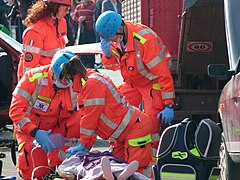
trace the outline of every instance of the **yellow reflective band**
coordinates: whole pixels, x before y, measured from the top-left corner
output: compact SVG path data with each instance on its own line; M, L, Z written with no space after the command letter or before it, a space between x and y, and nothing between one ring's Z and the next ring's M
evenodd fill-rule
M151 136L149 133L148 135L138 138L136 138L128 140L129 145L134 146L141 146L149 143L153 141L151 141Z
M210 180L216 180L220 177L216 175L212 175L211 177L210 175Z
M82 86L84 86L86 82L85 79L81 78L81 82Z
M133 32L133 36L137 38L143 45L147 40L140 35L135 32Z
M154 156L152 156L152 162L157 162L157 158Z
M31 77L29 79L30 82L34 82L35 80L39 78L43 78L44 76L44 78L48 77L48 72L43 72L45 73L37 73L35 74Z
M191 155L192 154L195 156L200 157L200 155L196 147L190 150Z
M161 180L167 180L175 178L190 180L194 180L196 179L196 175L195 174L181 173L164 172L163 172L161 172Z
M21 142L23 143L19 144L18 149L19 152L23 147L25 144L25 142Z
M161 90L161 86L158 84L153 84L152 88L155 90Z
M112 53L117 56L120 57L120 55L117 51L113 50L112 49Z
M172 158L177 159L181 159L182 160L187 158L188 157L188 153L187 152L183 152L177 151L176 152L172 152Z
M45 96L38 95L38 99L44 100L50 102L51 102L51 98L43 97Z

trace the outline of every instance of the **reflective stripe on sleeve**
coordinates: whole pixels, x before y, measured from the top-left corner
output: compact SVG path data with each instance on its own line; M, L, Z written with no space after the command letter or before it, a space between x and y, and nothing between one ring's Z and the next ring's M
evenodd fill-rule
M137 65L139 73L143 76L150 80L152 80L158 78L158 76L156 76L151 73L147 72L147 71L144 67L140 54L139 45L138 47L138 42L139 41L135 40L136 53L137 61Z
M160 63L163 57L158 56L156 57L152 60L145 65L150 69L154 67L159 63Z
M106 125L110 127L110 128L115 130L117 128L117 124L111 121L110 119L105 116L107 115L101 114L100 118L103 120Z
M117 139L125 129L129 123L134 113L134 108L131 106L129 106L125 99L121 98L121 97L118 92L109 81L108 81L102 77L97 75L92 75L87 78L93 78L98 80L105 84L106 84L110 91L112 95L115 99L116 101L122 103L123 107L129 107L128 111L122 121L119 125L120 126L115 126L115 124L113 122L109 123L111 120L112 119L107 119L107 117L102 114L101 117L104 120L108 123L107 125L113 128L116 131L111 135L110 139ZM84 105L84 107L86 102L86 105L96 105L89 102L91 102L92 101L88 101L91 100L91 99L87 100L85 100ZM105 100L104 98L104 102L105 104Z
M175 92L162 92L162 98L164 99L175 98Z
M89 76L89 78L94 78L100 81L105 84L106 84L110 91L113 97L114 97L117 102L121 102L123 105L123 107L126 107L127 105L127 103L125 99L120 97L119 93L118 93L114 87L113 87L111 83L110 83L105 79L99 76L94 75L90 75L92 76Z
M111 136L110 138L117 139L120 135L125 129L129 123L132 117L134 112L134 108L131 106L129 106L129 109L127 113L120 124L115 131Z
M54 56L54 54L59 50L63 48L58 48L50 50L45 51L42 49L37 47L31 46L24 44L22 46L22 50L26 51L27 52L39 54L43 56L50 57Z
M24 73L29 70L33 69L34 68L29 68L24 66L23 69Z
M105 98L91 98L93 99L88 99L83 101L84 106L87 107L85 106L99 105L105 105Z
M32 121L28 118L23 118L18 122L17 127L20 131L21 129L26 123L31 122Z
M83 134L84 134L88 136L93 136L95 132L95 130L91 130L84 128L81 127L80 129L80 133Z
M31 96L28 92L22 89L17 87L17 89L16 87L13 93L14 95L18 95L17 94L22 96L23 97L28 101L30 100Z

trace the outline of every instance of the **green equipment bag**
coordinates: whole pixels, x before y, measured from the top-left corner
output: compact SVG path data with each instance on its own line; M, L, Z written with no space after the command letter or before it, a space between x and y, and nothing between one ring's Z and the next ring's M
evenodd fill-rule
M221 130L219 126L214 122L209 119L202 119L198 125L192 120L187 118L180 123L167 127L164 131L160 139L157 155L157 165L153 166L154 176L155 180L217 180L221 170L217 167L217 163L219 159L219 154L218 154L221 142Z

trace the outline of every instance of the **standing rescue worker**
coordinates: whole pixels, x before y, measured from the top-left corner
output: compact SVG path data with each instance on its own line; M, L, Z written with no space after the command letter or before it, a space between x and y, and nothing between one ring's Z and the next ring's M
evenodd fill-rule
M73 89L79 93L79 98L83 101L82 118L80 124L80 144L69 148L66 152L68 158L72 155L80 154L88 152L91 148L96 140L97 135L103 139L108 140L106 139L114 140L116 145L113 151L113 155L122 159L129 163L135 160L139 161L139 167L138 171L150 177L151 169L149 166L151 159L151 138L152 124L151 119L137 108L128 104L128 103L120 94L117 88L110 79L102 75L91 70L87 70L80 60L79 57L75 56L68 63L63 65L62 74L64 79L74 79L74 84Z
M51 65L42 66L28 71L23 76L14 90L11 104L9 114L13 122L19 147L18 158L19 175L25 180L30 180L31 178L33 169L40 167L54 167L62 162L58 157L58 150L52 150L56 147L48 136L51 133L59 133L66 137L79 138L79 120L80 116L77 110L77 95L72 90L72 81L67 81L61 78L61 68L64 63L68 62L68 57L75 56L70 52L62 49L59 53L58 51L53 58ZM34 174L36 179L41 179L47 173L46 169L41 168ZM34 139L42 146L37 151L33 148L35 147L33 143Z
M173 107L175 94L173 80L168 65L172 61L168 50L158 35L152 30L149 27L131 22L123 21L120 15L112 11L106 11L99 16L96 23L96 30L101 38L101 47L104 54L102 62L105 67L112 70L120 69L123 79L125 83L119 88L130 104L137 106L138 108L143 99L145 113L149 115L153 121L152 144L153 150L152 148L153 161L155 161L155 157L159 141L159 127L161 122L169 124L173 119L174 115L174 111Z
M60 49L64 48L68 42L67 33L67 28L66 21L64 17L69 11L72 4L72 0L39 0L29 9L29 13L24 21L24 25L28 28L23 33L22 53L18 67L18 81L27 70L40 66L50 64L52 58L56 52Z

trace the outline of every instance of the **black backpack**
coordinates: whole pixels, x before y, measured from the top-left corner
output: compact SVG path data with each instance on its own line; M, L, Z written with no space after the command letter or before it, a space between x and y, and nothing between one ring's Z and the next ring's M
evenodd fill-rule
M219 126L214 122L209 119L202 119L198 125L192 120L186 117L182 122L168 127L164 131L160 139L157 155L157 165L153 166L155 180L181 180L185 179L190 180L212 180L217 179L220 173L220 169L216 166L219 159L219 150L221 142L221 130Z

